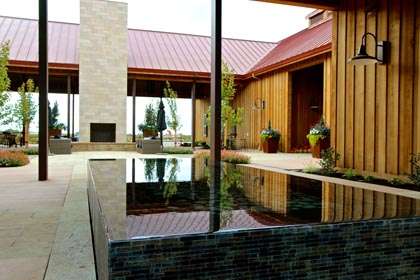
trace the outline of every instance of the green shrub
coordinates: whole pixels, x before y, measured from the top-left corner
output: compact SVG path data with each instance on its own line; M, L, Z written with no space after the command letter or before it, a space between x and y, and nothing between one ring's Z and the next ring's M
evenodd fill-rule
M314 166L310 166L305 168L301 171L305 173L315 174L320 172L320 168Z
M391 179L387 182L390 184L394 186L398 186L403 184L403 182L397 177L395 177Z
M335 152L337 151L333 148L331 147L326 150L322 152L322 158L320 162L321 167L320 169L320 173L327 176L331 176L337 173L337 170L335 169L335 165L338 160L339 160L340 156L340 154Z
M240 164L246 164L250 163L250 157L239 152L237 152L230 150L222 150L221 157L221 161L226 162ZM198 157L209 158L210 154L210 151L202 151L195 154L195 157L200 158Z
M344 178L350 180L354 180L357 175L357 173L352 169L350 168L346 170L343 175Z
M420 186L420 153L416 155L412 155L410 161L412 165L412 169L411 172L408 177L416 186Z
M38 155L39 153L38 148L30 148L26 149L25 147L15 147L17 148L12 148L8 149L8 151L13 152L19 152L23 153L27 155Z
M168 147L163 149L163 152L169 154L193 154L193 150L190 148L180 148L172 147Z
M364 176L363 177L364 181L370 183L368 182L373 182L376 178L374 176L368 174Z
M21 152L1 151L0 152L0 167L10 167L23 166L29 163L29 159L27 155Z

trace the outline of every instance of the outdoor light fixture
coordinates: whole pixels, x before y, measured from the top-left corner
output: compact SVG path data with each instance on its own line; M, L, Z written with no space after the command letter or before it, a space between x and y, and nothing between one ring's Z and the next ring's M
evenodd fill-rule
M252 176L251 179L254 187L255 186L263 186L264 184L264 176Z
M365 33L362 37L362 42L357 55L353 57L348 60L348 64L357 65L366 65L378 63L379 64L385 64L387 63L386 58L386 52L389 42L385 41L382 41L378 43L375 35L369 32ZM366 39L365 39L367 35L371 35L375 40L376 48L376 56L371 56L367 54L366 49Z
M252 107L253 110L261 109L264 110L265 106L265 101L262 99L258 97L254 100L254 105ZM259 102L260 106L257 105Z

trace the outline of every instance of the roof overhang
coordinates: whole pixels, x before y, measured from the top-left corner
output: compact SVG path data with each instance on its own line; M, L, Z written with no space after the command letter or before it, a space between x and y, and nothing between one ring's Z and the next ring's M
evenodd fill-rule
M289 58L267 66L256 70L256 71L248 73L244 78L246 79L250 78L270 72L278 69L281 68L304 61L323 54L331 52L332 45L333 44L329 43L320 47L304 53Z
M252 1L266 2L271 3L288 5L304 7L320 9L331 10L335 10L338 8L340 0L254 0Z

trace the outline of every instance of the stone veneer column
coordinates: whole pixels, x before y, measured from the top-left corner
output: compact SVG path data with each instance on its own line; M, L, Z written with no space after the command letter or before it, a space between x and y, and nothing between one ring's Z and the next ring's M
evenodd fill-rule
M127 4L123 3L100 0L80 0L80 37L79 80L80 105L79 124L80 142L90 142L90 123L116 123L116 142L126 142L126 111L127 89L127 43L128 39L127 20Z

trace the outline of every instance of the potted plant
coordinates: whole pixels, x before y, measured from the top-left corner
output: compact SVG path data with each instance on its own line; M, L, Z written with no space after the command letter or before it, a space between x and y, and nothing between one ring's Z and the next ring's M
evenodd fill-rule
M55 102L52 109L51 109L49 105L49 137L61 137L62 135L62 130L66 130L67 128L65 124L61 123L58 122L58 118L60 114L59 111L58 107L58 103L56 100Z
M154 108L152 104L148 104L145 110L145 114L144 123L138 125L138 129L142 131L144 139L146 137L153 137L157 136L157 132L158 132L156 127L157 121L157 112L155 108Z
M264 128L260 133L260 138L262 143L263 151L266 153L277 153L279 147L279 143L281 136L280 132L276 130L271 129L271 123L269 120L268 125L268 129Z
M312 156L315 158L321 158L321 152L324 150L328 149L330 145L330 127L326 125L324 119L321 117L320 121L316 124L312 126L307 137L309 141L311 148Z

